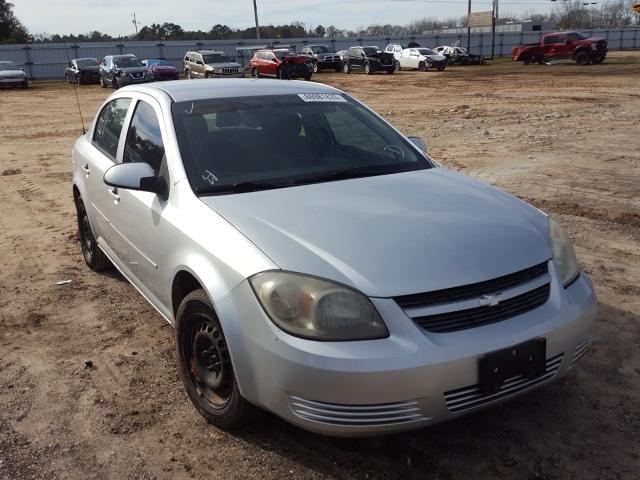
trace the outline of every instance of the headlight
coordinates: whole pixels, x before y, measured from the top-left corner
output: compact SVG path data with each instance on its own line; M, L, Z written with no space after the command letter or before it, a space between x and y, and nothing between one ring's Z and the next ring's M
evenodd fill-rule
M576 279L580 271L577 259L570 238L557 222L549 217L549 223L550 245L553 256L554 263L563 285L565 287Z
M279 271L271 271L258 274L248 279L260 303L273 322L281 329L292 335L313 340L334 341L361 340L387 338L389 333L381 318L367 297L355 290L332 282L299 274Z

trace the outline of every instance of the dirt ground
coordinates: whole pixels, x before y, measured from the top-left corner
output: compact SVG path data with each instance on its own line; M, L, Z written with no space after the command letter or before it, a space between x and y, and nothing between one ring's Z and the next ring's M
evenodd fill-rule
M0 90L0 478L97 478L397 478L638 479L640 471L640 53L615 53L603 65L521 65L502 60L491 66L450 68L443 72L401 72L397 75L319 74L313 79L340 87L373 107L406 134L424 137L433 156L448 167L496 185L523 198L556 217L571 233L580 261L595 283L600 303L595 345L578 369L560 381L507 404L445 424L395 436L361 440L327 438L302 431L270 415L241 432L227 433L205 424L188 401L175 368L173 330L117 273L95 274L85 267L74 233L75 211L72 203L70 149L81 128L72 87L61 83L36 83L30 90ZM111 91L89 86L77 89L86 123Z

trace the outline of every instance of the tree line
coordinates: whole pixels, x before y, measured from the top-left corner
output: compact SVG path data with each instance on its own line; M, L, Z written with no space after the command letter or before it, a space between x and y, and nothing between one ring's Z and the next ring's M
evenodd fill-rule
M95 30L85 34L59 34L39 33L30 36L26 29L13 13L13 5L5 0L0 0L0 43L53 42L101 42L116 41L125 39L154 41L173 40L233 40L256 39L255 27L243 28L232 28L226 25L216 24L209 31L195 30L186 30L178 24L167 22L160 24L155 23L141 28L134 34L124 37L115 37ZM594 5L585 5L585 0L567 0L560 3L548 14L529 12L522 15L502 15L498 23L516 22L524 20L532 20L536 22L549 21L559 29L586 29L631 27L640 25L640 14L634 12L632 7L639 0L602 0ZM289 24L260 26L260 34L261 38L290 38L323 37L327 38L377 36L405 36L416 35L448 27L466 27L466 17L443 19L427 18L417 19L405 25L382 24L363 26L352 29L340 29L333 25L326 26L320 25L307 27L303 22L293 22Z

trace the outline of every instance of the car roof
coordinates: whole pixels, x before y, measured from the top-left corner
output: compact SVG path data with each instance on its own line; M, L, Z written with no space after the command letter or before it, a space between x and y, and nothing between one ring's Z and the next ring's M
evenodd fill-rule
M179 80L173 81L142 84L123 88L122 91L130 89L155 96L166 94L175 102L198 100L242 97L312 93L344 93L339 90L329 86L318 83L305 81L286 81L271 79L217 79L209 82L199 82Z
M76 58L72 59L72 61L85 60L90 60L95 61L98 59L94 57L83 57L81 58Z
M213 50L200 50L196 52L202 54L224 54L224 52L223 51Z

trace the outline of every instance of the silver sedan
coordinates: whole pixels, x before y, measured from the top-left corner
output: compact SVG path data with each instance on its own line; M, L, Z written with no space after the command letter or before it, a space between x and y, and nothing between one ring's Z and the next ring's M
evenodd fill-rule
M589 278L580 270L569 238L555 221L533 207L498 189L438 166L419 139L408 139L363 104L339 90L315 83L240 79L209 83L172 82L124 87L110 96L73 150L73 188L84 259L96 272L114 265L175 329L180 370L187 392L199 413L214 425L230 429L248 423L263 408L305 429L330 435L364 436L412 429L449 419L507 400L557 379L571 370L590 345L597 301Z

